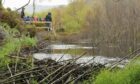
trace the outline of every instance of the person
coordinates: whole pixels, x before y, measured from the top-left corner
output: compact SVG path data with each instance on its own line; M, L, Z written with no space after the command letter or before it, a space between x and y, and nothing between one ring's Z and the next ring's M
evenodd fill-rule
M34 22L37 22L38 21L38 17L36 16L34 16Z
M45 20L42 16L42 22L46 21Z
M25 17L25 13L24 12L25 8L23 7L21 11L21 18L23 19Z
M51 25L52 19L50 11L46 16L45 20L46 20L47 23L46 24L47 28L48 26L48 31L52 30L51 29Z
M27 17L26 21L30 21L30 16L27 16Z

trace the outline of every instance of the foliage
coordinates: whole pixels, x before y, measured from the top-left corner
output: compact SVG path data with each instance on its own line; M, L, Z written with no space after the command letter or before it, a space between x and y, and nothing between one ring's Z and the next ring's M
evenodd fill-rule
M5 23L7 23L10 27L11 28L15 28L19 30L21 34L22 33L28 34L27 33L32 37L34 37L36 32L35 31L35 25L29 24L24 24L23 20L20 18L20 14L16 11L13 11L9 8L6 9L2 7L0 7L0 12L1 10L0 15L0 22Z
M140 59L137 60L133 61L128 65L128 66L121 70L110 71L106 70L102 71L96 78L96 80L92 80L92 84L140 84L140 68L139 61ZM85 84L89 84L87 81Z
M20 33L15 29L11 29L7 24L2 24L1 23L0 28L4 30L6 34L5 43L1 48L0 55L0 66L4 66L4 65L9 63L10 61L10 59L8 59L8 56L14 52L15 52L19 53L21 48L25 46L35 46L37 41L35 38L33 38L27 37L23 35L19 38L15 38L16 35Z
M0 11L0 22L2 22L6 23L12 28L16 27L17 28L23 28L23 24L22 19L21 19L19 14L17 12L13 11L10 9L9 8L7 9L2 8L1 10L0 8L1 13Z
M85 18L87 14L90 9L90 6L88 4L84 4L87 2L84 0L77 0L73 2L67 7L66 8L64 12L64 15L62 17L62 22L64 29L68 32L81 32L78 30L80 30L85 22Z
M53 26L59 33L59 28L60 30L60 32L65 32L70 33L80 32L81 28L84 28L82 27L85 22L86 17L88 12L89 11L91 10L91 6L89 4L85 4L86 2L86 0L76 0L74 1L67 6L65 7L66 6L62 6L55 8L51 9L50 11L52 12L53 22ZM47 13L49 10L47 11L42 11L42 12L37 14L38 17L45 17ZM64 30L62 31L61 30L62 28Z
M22 29L22 33L23 33L31 37L34 37L36 33L36 29L35 25L29 24L27 24L23 27L25 28L19 28L21 29L20 32Z

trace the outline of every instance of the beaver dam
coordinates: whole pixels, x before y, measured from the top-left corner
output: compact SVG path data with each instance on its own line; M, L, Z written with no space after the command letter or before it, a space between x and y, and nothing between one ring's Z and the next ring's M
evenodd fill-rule
M11 64L7 65L7 69L3 70L1 70L0 74L0 79L2 79L0 82L2 84L9 84L13 83L26 84L31 80L34 82L30 84L41 84L45 83L50 84L69 84L72 82L74 82L74 84L81 83L85 80L88 80L94 73L95 77L100 71L101 70L105 68L110 68L114 67L118 68L122 68L130 61L127 59L120 61L122 59L117 57L115 58L111 57L99 56L89 56L88 57L87 52L80 54L82 55L77 55L75 56L70 54L66 54L60 53L62 54L50 53L45 53L46 50L48 50L48 47L44 49L42 49L39 51L35 51L36 53L33 52L28 54L31 54L31 57L19 57L20 62L17 62L17 64ZM93 47L83 47L71 46L69 45L64 47L64 45L60 47L55 45L56 46L52 45L50 46L54 46L50 48L53 49L72 49L77 47L78 48L90 49ZM24 63L28 63L32 66L30 66ZM119 64L115 64L119 62ZM27 51L27 49L24 50ZM30 52L32 50L31 48ZM35 81L33 81L34 79ZM27 55L27 52L26 53ZM34 83L35 82L37 83Z
M72 82L73 82L76 84L81 82L84 80L85 80L92 76L91 75L95 74L95 75L102 69L108 66L114 66L112 65L108 65L112 62L115 63L115 62L120 59L111 58L99 57L101 56L93 57L84 57L84 52L83 55L79 56L73 58L73 57L67 54L66 55L58 54L48 54L38 53L34 54L34 56L35 59L32 59L33 65L31 66L35 66L32 68L27 70L24 69L28 67L26 64L22 63L18 63L17 66L17 72L20 71L22 71L21 72L14 74L16 75L11 75L11 73L14 73L15 68L13 65L9 65L10 69L9 70L11 71L3 71L6 73L1 72L1 74L0 78L4 80L0 81L2 83L6 83L10 84L14 82L22 84L26 84L28 81L33 79L37 81L37 83L42 84L45 82L45 83L50 84L68 84ZM124 64L128 61L126 60L127 61L123 61L123 65ZM119 66L117 66L122 68L122 65ZM6 78L4 78L8 76L10 77ZM42 58L38 57L41 56ZM23 61L25 61L24 59Z

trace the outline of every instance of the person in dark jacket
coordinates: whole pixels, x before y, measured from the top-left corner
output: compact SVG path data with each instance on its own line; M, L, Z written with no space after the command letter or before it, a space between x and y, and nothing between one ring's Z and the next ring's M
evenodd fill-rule
M24 12L25 8L23 6L21 13L21 18L23 19L25 17L25 13Z
M46 16L45 20L46 20L47 23L46 24L47 28L48 26L48 31L52 30L51 29L51 27L52 17L50 11Z
M52 19L50 11L46 16L46 21L48 21L52 22Z

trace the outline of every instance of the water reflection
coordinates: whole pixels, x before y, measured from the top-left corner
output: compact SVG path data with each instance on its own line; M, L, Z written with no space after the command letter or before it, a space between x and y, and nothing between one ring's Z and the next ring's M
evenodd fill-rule
M66 44L52 44L54 45L49 45L48 48L55 49L93 49L93 47L82 46L78 45Z

